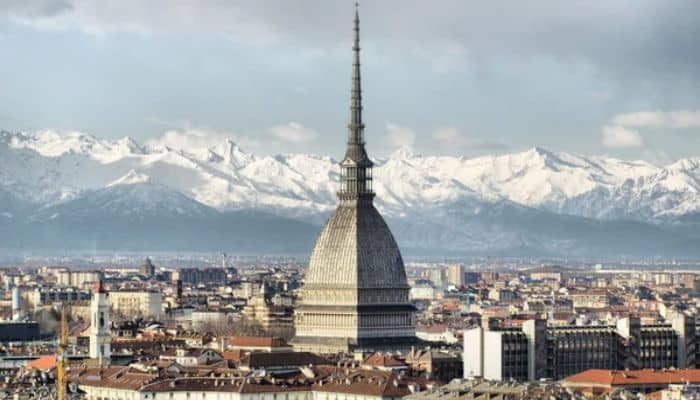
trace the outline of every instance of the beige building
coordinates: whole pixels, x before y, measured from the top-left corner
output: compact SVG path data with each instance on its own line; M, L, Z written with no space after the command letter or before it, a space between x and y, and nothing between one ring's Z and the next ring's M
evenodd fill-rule
M537 268L530 271L530 278L535 281L553 281L562 282L563 276L561 268L555 267L543 267L541 268Z
M572 291L569 295L574 308L591 308L596 309L605 308L610 306L610 295L606 289L591 289L583 291Z
M294 327L293 315L291 309L283 306L276 306L272 304L267 291L267 285L263 282L259 293L248 300L248 302L244 310L244 314L250 318L259 322L266 331L277 336L284 336L288 338L293 335Z
M57 285L68 287L76 287L82 289L92 289L97 283L97 282L103 278L103 272L94 270L88 271L74 271L67 269L57 271L56 275L57 281Z
M143 291L111 291L109 295L110 306L113 314L118 315L120 314L129 317L140 315L146 317L152 316L158 320L162 315L162 294L157 292Z
M28 309L38 309L43 306L52 304L58 302L66 302L86 300L90 300L90 292L68 287L38 287L36 288L22 289L21 292L22 301Z
M102 399L156 400L199 400L204 399L227 400L398 400L412 393L408 384L402 381L398 375L393 372L361 370L338 371L313 367L302 367L304 378L295 380L293 384L288 383L289 379L270 375L254 377L202 376L182 376L171 378L154 373L135 370L130 367L113 366L106 368L74 368L68 372L68 382L76 383L87 400ZM173 371L184 375L184 367L176 364L171 367ZM335 372L336 379L324 378Z
M453 264L448 266L447 271L447 279L448 283L457 286L462 286L464 283L464 266L460 264Z

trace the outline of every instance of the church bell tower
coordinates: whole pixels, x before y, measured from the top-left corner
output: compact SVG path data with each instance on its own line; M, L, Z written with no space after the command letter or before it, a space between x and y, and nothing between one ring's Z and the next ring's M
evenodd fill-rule
M99 280L92 297L90 309L91 316L90 337L90 358L98 361L99 365L108 365L111 354L111 337L109 315L109 295L105 289L102 280Z

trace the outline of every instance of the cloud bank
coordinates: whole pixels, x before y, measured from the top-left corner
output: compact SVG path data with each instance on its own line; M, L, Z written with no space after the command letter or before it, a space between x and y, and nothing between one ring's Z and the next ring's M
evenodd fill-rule
M648 127L673 128L675 129L700 128L700 110L678 110L669 112L659 111L645 111L622 114L618 115L613 118L613 122L618 125L643 128Z
M639 132L635 130L615 125L610 126L605 126L602 131L602 145L608 148L622 148L643 147L644 142Z
M394 148L401 147L412 148L416 141L416 134L413 129L395 124L388 121L385 125L386 133L385 139L388 145Z
M318 136L315 130L308 128L297 122L292 121L286 124L276 125L269 129L270 133L277 138L287 142L296 143L303 143L308 142L314 139Z
M443 57L464 56L466 52L476 57L541 54L566 62L583 61L621 77L632 75L655 77L662 73L668 78L675 76L680 79L699 77L700 54L697 50L697 39L700 35L700 4L692 0L661 2L653 0L611 0L602 2L541 0L514 4L508 1L470 2L451 0L436 2L389 0L362 4L363 26L386 44L418 53L440 48L445 49L440 55L430 54L432 58L441 60L436 67L439 72L445 68ZM347 43L347 26L353 3L339 8L338 3L319 0L281 2L269 0L242 2L207 0L99 0L6 0L0 4L0 14L11 21L40 29L78 30L90 34L130 33L156 35L161 34L217 34L242 43L294 42L309 48L331 49Z

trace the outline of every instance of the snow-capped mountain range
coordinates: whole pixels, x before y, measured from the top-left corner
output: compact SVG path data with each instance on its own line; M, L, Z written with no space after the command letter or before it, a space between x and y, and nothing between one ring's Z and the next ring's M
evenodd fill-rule
M388 219L404 246L430 248L434 242L451 249L484 249L515 248L562 249L562 244L555 244L522 227L506 229L476 227L474 222L498 212L500 227L510 212L543 218L601 224L638 223L652 230L694 222L700 208L700 157L681 160L661 167L644 161L627 161L606 157L589 157L534 148L520 153L473 158L442 156L422 156L402 148L383 159L375 159L374 180L377 207ZM2 131L0 135L0 219L9 220L23 214L33 220L60 217L66 205L88 197L101 198L101 206L109 205L117 215L142 213L141 208L148 204L162 212L174 214L202 214L212 209L222 213L244 210L255 210L319 225L336 205L335 193L339 176L336 160L329 157L304 154L260 156L245 152L230 140L211 148L187 149L143 145L128 137L118 140L103 140L89 135L76 133L62 135L49 131L30 134ZM116 203L105 200L130 187L129 194ZM576 248L576 238L567 243L564 248ZM681 241L693 237L684 231ZM489 231L487 237L474 229Z

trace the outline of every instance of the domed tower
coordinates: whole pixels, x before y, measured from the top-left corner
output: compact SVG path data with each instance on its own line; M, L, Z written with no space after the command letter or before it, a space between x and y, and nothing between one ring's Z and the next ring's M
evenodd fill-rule
M141 272L144 277L149 278L153 278L155 275L155 269L156 269L150 257L146 257L144 263L141 268Z
M387 225L373 204L374 193L372 189L372 163L365 149L360 70L359 16L356 8L355 15L352 76L351 113L346 154L340 163L341 175L341 186L337 194L339 201L338 207L323 229L312 252L295 316L296 336L292 341L295 350L325 352L406 349L415 343L415 309L411 303L404 265L397 243Z

